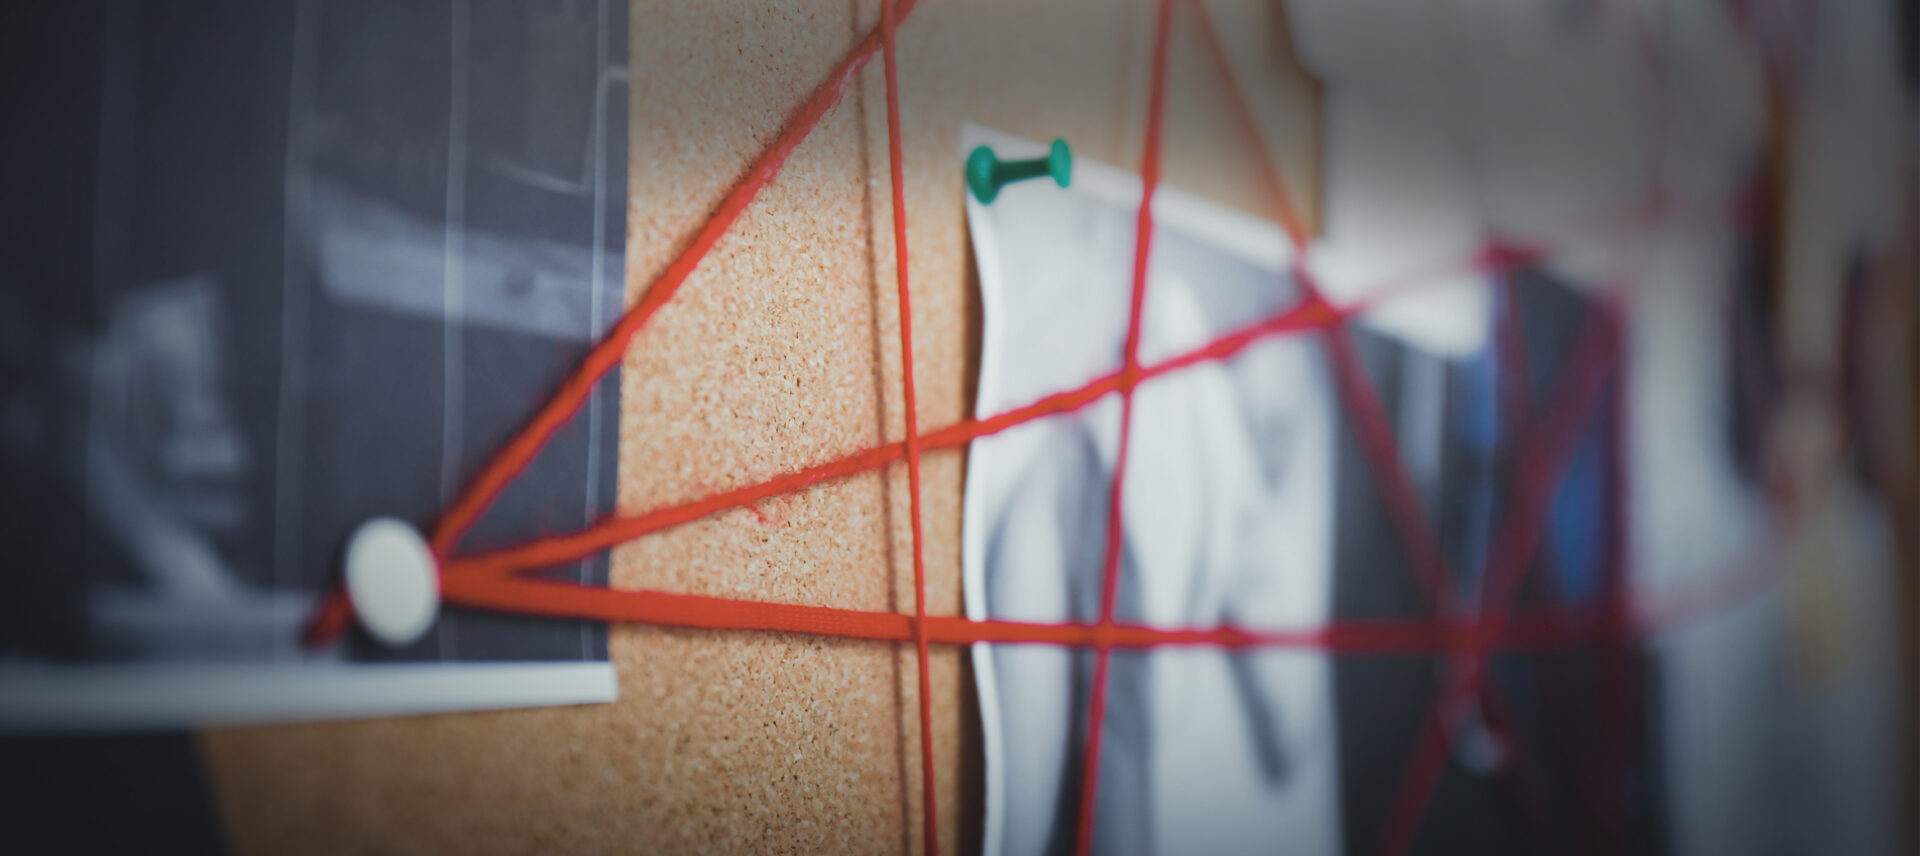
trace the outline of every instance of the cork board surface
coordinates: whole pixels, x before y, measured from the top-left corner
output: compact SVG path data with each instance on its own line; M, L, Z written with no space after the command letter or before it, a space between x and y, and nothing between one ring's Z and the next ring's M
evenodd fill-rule
M612 705L212 731L201 736L202 753L231 844L240 852L920 852L918 683L912 646L764 634L617 627L609 639L622 697ZM699 498L904 436L883 78L878 56L631 349L622 368L619 508L629 513ZM923 0L898 31L919 418L922 431L961 420L970 408L980 329L962 204L959 129L966 120L1035 139L1067 138L1078 157L1138 168L1154 10L1150 0ZM751 3L635 0L632 7L628 301L642 294L807 94L879 18L877 0L761 0ZM913 611L912 561L905 466L896 466L658 533L614 551L613 585L847 608ZM1175 16L1165 146L1165 181L1245 210L1266 213L1251 173L1254 163L1188 12ZM1316 90L1287 60L1273 2L1213 3L1214 17L1286 179L1312 200L1317 160ZM977 851L981 752L963 649L935 648L931 670L942 851ZM922 467L929 613L959 614L962 452L930 453Z

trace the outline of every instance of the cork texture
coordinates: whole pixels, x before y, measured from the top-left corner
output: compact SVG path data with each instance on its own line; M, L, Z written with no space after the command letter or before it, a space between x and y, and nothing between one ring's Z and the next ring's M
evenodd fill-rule
M912 646L769 634L616 627L609 639L621 694L613 705L209 731L200 742L230 840L238 852L922 852L917 667ZM621 372L620 510L639 512L764 479L904 436L884 82L878 55L629 351ZM979 312L962 204L960 126L969 121L1036 139L1067 138L1079 158L1138 167L1154 9L1142 0L922 0L898 32L919 423L923 432L967 416L978 362ZM634 2L627 300L640 296L814 87L879 19L875 0L763 0L752 2ZM913 562L904 464L652 534L613 552L613 585L802 604L912 612ZM1236 207L1267 214L1252 175L1254 154L1234 128L1217 73L1184 8L1175 10L1165 152L1166 181ZM1315 88L1287 61L1274 4L1214 3L1214 15L1286 178L1314 198L1318 132ZM979 849L981 765L977 718L963 649L935 648L930 669L942 852ZM922 465L928 612L959 614L962 451L930 453Z

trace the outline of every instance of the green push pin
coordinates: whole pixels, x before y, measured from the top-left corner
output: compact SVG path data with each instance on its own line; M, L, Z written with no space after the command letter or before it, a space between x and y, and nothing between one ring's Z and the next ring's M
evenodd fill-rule
M1065 140L1054 139L1047 157L1028 160L1001 161L989 147L981 146L974 149L968 158L966 168L967 184L980 202L984 204L994 201L1003 184L1050 175L1061 189L1068 187L1071 179L1072 157Z

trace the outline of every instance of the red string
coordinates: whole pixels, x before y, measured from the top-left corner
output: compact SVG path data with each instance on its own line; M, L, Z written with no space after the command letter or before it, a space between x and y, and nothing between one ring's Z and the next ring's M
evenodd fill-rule
M1449 742L1450 731L1437 704L1428 714L1409 757L1406 769L1401 778L1375 850L1377 856L1395 856L1406 851L1423 812L1444 768Z
M682 504L629 516L612 515L579 532L536 539L512 547L442 558L443 573L510 573L537 570L583 559L622 543L724 511L889 465L905 458L905 443L893 443L862 450L832 461ZM1138 377L1142 383L1202 363L1226 359L1261 340L1319 330L1459 271L1497 273L1554 253L1559 241L1540 245L1529 253L1478 251L1466 257L1418 266L1363 289L1365 297L1341 306L1311 301L1244 327L1195 349L1141 369ZM1079 409L1120 388L1119 371L1097 378L1078 388L1051 394L1033 403L983 420L967 420L921 435L923 452L963 447L973 440L1040 419ZM1562 242L1587 234L1587 228L1628 235L1663 222L1660 212L1637 204L1617 215L1595 220L1602 225L1567 230Z
M1552 246L1489 244L1471 257L1377 284L1360 300L1338 308L1324 299L1303 264L1295 269L1305 300L1298 306L1156 365L1141 366L1137 356L1152 230L1151 200L1158 183L1171 0L1159 3L1128 329L1121 370L998 416L956 423L921 435L917 426L895 30L917 0L882 1L882 20L810 95L681 252L530 420L483 469L442 516L431 541L443 568L443 599L452 606L523 614L722 630L773 631L915 643L919 670L925 840L928 853L939 851L928 661L930 644L1044 644L1095 648L1097 660L1079 814L1079 852L1090 852L1110 650L1185 644L1225 648L1286 647L1361 654L1448 655L1452 667L1418 740L1379 843L1382 852L1397 852L1409 844L1441 771L1458 706L1477 690L1492 710L1507 710L1498 688L1486 679L1486 660L1492 651L1609 644L1664 631L1714 612L1777 578L1778 568L1763 562L1682 589L1677 596L1629 605L1615 558L1606 597L1597 609L1512 609L1542 532L1544 502L1613 366L1619 331L1601 312L1592 313L1556 404L1543 412L1518 461L1500 534L1486 561L1481 616L1469 622L1451 614L1449 577L1433 530L1399 458L1393 433L1343 324L1351 315L1458 268L1494 273L1532 263L1552 253ZM622 358L641 329L669 300L878 50L884 57L902 347L906 439L699 500L631 516L611 516L582 531L479 554L454 556L459 540ZM1157 628L1116 623L1114 609L1123 544L1123 495L1133 391L1141 382L1211 360L1226 359L1257 340L1307 331L1325 331L1337 385L1413 571L1436 611L1430 619L1338 622L1311 629ZM924 451L962 447L971 440L1084 406L1115 391L1122 397L1121 431L1111 495L1100 621L1090 624L1038 624L927 615L919 464ZM530 572L593 555L620 543L722 511L903 461L908 465L914 557L914 616L592 586L527 576ZM1202 0L1192 5L1242 131L1258 154L1261 184L1298 256L1304 256L1306 233ZM1585 225L1580 235L1641 229L1664 217L1667 200L1657 192L1647 203ZM314 645L339 637L351 619L350 605L336 587L308 626ZM1617 519L1609 524L1610 541L1623 535ZM1517 337L1500 344L1519 358Z
M1392 522L1408 555L1409 564L1432 609L1443 613L1451 603L1448 571L1433 528L1399 454L1393 433L1377 394L1360 361L1349 334L1342 326L1332 325L1323 334L1337 388ZM1254 155L1262 188L1295 253L1294 278L1308 304L1324 301L1324 294L1303 261L1307 246L1306 230L1218 34L1205 0L1190 0L1200 34L1227 93L1234 119Z
M1588 422L1588 415L1597 407L1618 363L1618 325L1606 309L1589 309L1576 340L1555 396L1541 414L1540 423L1521 449L1505 505L1505 527L1490 549L1482 587L1482 617L1497 629L1504 620L1532 563L1531 559L1544 533L1545 513L1551 492Z
M1431 719L1439 734L1428 731L1420 735L1376 848L1379 854L1399 854L1409 845L1439 777L1429 756L1445 751L1457 709L1482 683L1494 642L1501 635L1544 528L1544 510L1549 494L1587 421L1589 410L1597 405L1615 359L1615 325L1603 310L1590 310L1569 358L1565 381L1522 448L1509 489L1502 525L1490 549L1482 576L1480 623L1482 631L1473 637L1475 643L1456 651L1451 659L1454 673L1470 677L1442 688L1436 698Z
M1446 614L1452 607L1451 573L1441 551L1437 536L1402 458L1395 436L1373 383L1362 365L1350 332L1343 327L1330 327L1323 336L1338 393L1352 423L1353 432L1402 547L1406 552L1411 572L1435 613ZM1311 282L1303 267L1300 272L1302 281Z
M1591 645L1600 615L1568 610L1543 610L1515 615L1498 640L1484 640L1485 629L1476 623L1419 618L1355 620L1302 629L1252 629L1229 625L1207 628L1165 628L1123 623L1041 623L967 619L959 616L928 616L924 623L929 644L960 645L982 642L1037 644L1077 647L1153 648L1163 646L1210 646L1234 649L1298 648L1358 654L1430 655L1497 643L1502 649L1543 650ZM462 608L536 616L720 630L768 631L883 641L914 641L914 618L900 613L810 606L648 590L610 589L561 579L450 577L444 595L447 602Z
M884 25L869 33L827 77L788 121L784 129L727 195L691 241L564 381L553 397L536 412L530 423L510 440L449 507L436 528L431 542L436 556L450 556L461 536L474 524L507 485L525 469L553 435L576 414L599 380L620 364L634 337L670 299L759 193L777 175L789 155L843 96L848 84L869 61L883 39ZM896 17L905 18L918 0L900 0Z
M1517 280L1511 273L1495 276L1495 296L1499 303L1494 335L1499 367L1497 397L1498 415L1503 424L1502 443L1524 435L1531 418L1531 391L1525 343L1520 324ZM1540 803L1541 792L1523 756L1515 717L1498 683L1490 679L1482 682L1479 689L1484 715L1482 723L1502 745L1501 771L1507 775L1516 804L1533 831L1543 827L1544 809ZM1528 849L1541 850L1540 842L1530 840Z
M1192 9L1203 41L1222 81L1234 119L1252 151L1261 185L1275 216L1296 252L1304 251L1308 243L1308 233L1285 182L1270 152L1267 142L1251 109L1251 104L1233 70L1231 61L1217 32L1205 0L1190 0L1188 6Z
M915 608L914 631L918 677L922 779L924 852L936 856L939 852L929 653L926 620L926 596L920 468L921 450L918 430L913 346L907 221L900 105L898 95L895 31L897 25L894 0L881 0L882 34L890 168L902 362L906 457L909 481Z
M1452 588L1431 522L1422 511L1369 378L1360 367L1349 336L1343 327L1333 326L1325 334L1342 400L1363 436L1363 449L1404 543L1413 545L1408 563L1436 615L1445 615L1450 610ZM1234 118L1255 158L1257 170L1274 215L1286 233L1298 260L1307 253L1307 233L1214 25L1205 0L1191 0L1202 38L1221 78ZM1530 800L1525 809L1540 814L1530 798L1537 796L1537 785L1519 764L1510 767L1517 791ZM1296 263L1295 279L1309 303L1322 299L1322 293L1302 263ZM1489 710L1503 712L1508 708L1497 684L1485 683L1481 691ZM1480 257L1495 266L1525 264L1525 254L1485 252ZM1502 329L1517 330L1510 312ZM1508 727L1503 726L1508 744L1515 745ZM1519 344L1515 342L1506 351L1515 352Z
M1164 645L1203 645L1230 648L1304 648L1346 654L1433 655L1472 650L1548 650L1595 645L1611 637L1632 638L1658 635L1717 613L1778 579L1779 570L1762 562L1744 562L1699 584L1671 586L1671 591L1654 593L1622 623L1602 608L1540 608L1512 613L1500 629L1472 620L1428 618L1342 621L1305 629L1251 629L1228 625L1211 628L1159 628L1115 623L1103 634L1098 623L1034 623L968 619L958 616L929 616L926 621L929 644L1018 643L1097 648L1100 639L1117 648L1149 648ZM778 603L647 590L612 589L565 580L508 576L463 575L447 577L443 601L461 608L529 616L721 630L770 631L885 641L912 641L912 619L904 614Z
M1106 631L1113 627L1120 569L1124 548L1124 478L1128 461L1134 393L1139 377L1138 348L1143 316L1153 229L1152 201L1158 184L1172 0L1160 0L1156 18L1149 98L1141 172L1142 196L1138 207L1134 262L1127 329L1123 350L1120 383L1121 409L1118 440L1110 497L1099 630ZM1100 753L1104 731L1104 717L1112 652L1101 636L1096 636L1096 662L1091 691L1087 736L1084 752L1076 852L1084 856L1092 852Z
M592 556L610 547L721 512L890 465L905 458L905 442L895 442L867 449L825 463L687 503L629 516L611 516L580 532L537 539L516 546L452 557L443 562L444 573L514 573L550 567ZM1078 410L1121 387L1121 373L1117 371L1099 377L1077 388L1051 394L1022 407L982 420L966 420L927 433L919 437L923 452L960 448L975 440L1037 420ZM1255 323L1185 353L1138 370L1140 383L1203 363L1226 359L1261 340L1320 328L1360 306L1341 309L1319 304L1301 306Z
M787 121L783 129L723 199L691 241L562 382L558 390L496 454L443 513L429 542L444 571L461 537L477 522L508 484L520 475L557 431L576 415L600 380L618 366L638 332L663 307L760 192L777 175L790 154L843 96L848 84L880 48L882 27L877 27L858 43ZM330 590L303 634L307 645L317 647L335 642L349 627L352 607L338 584ZM895 19L905 19L919 0L900 0Z
M1354 434L1407 559L1410 571L1436 617L1451 617L1454 600L1451 577L1433 527L1400 456L1394 433L1370 378L1360 360L1350 332L1341 323L1327 327L1322 335L1338 395L1353 427ZM1323 294L1305 264L1305 235L1286 190L1202 0L1193 2L1205 42L1225 83L1236 119L1257 154L1263 186L1295 249L1294 277L1308 304L1323 301ZM1406 844L1443 767L1450 729L1441 709L1435 709L1414 751L1379 845L1382 853L1398 853ZM1497 266L1509 260L1484 253L1483 261Z

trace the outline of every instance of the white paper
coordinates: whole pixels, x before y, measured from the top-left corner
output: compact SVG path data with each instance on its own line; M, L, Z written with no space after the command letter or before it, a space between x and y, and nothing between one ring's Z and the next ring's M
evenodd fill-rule
M1326 622L1329 604L1334 403L1311 335L1261 341L1235 356L1147 381L1136 392L1124 499L1126 524L1117 618L1162 627L1312 627ZM1332 853L1341 850L1335 726L1327 655L1312 650L1161 649L1113 654L1097 802L1095 845L1101 853L1267 853L1283 840L1288 853ZM1037 180L1006 186L991 206L967 201L986 317L977 416L992 416L1116 370L1127 322L1139 184L1135 177L1082 159L1067 191ZM1109 395L1079 412L1034 422L973 442L967 468L963 555L968 616L1046 622L1098 620L1109 493L1118 438L1119 396ZM1049 646L979 645L975 649L987 760L986 853L992 856L1061 852L1072 844L1092 653ZM1140 359L1150 365L1294 306L1299 294L1287 277L1288 245L1279 228L1162 187L1158 192ZM968 127L961 154L986 143L1005 159L1043 154L1043 145Z

